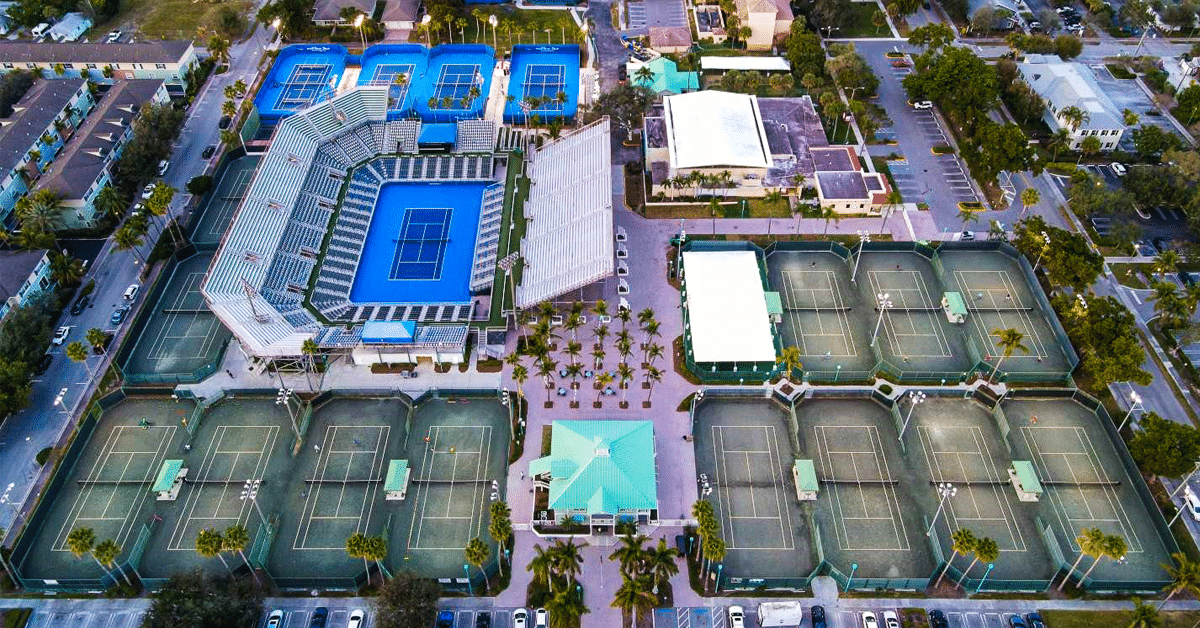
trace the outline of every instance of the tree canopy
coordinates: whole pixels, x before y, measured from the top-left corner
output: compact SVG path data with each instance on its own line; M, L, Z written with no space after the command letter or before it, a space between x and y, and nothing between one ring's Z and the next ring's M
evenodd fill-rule
M962 116L963 122L973 127L976 120L986 118L986 112L994 106L998 98L998 81L995 69L968 49L957 47L948 47L941 49L928 51L917 58L914 72L905 77L903 85L913 100L932 100L945 108L956 112Z
M263 610L262 595L247 581L235 581L226 577L205 575L200 569L172 576L160 591L153 595L153 600L143 623L144 628L175 628L183 626L203 626L207 628L253 628L258 625Z
M143 106L133 126L133 133L116 164L116 179L118 184L127 195L132 194L151 179L157 171L157 165L161 160L169 157L173 143L183 122L184 114L170 104Z
M375 601L376 612L375 625L379 628L426 628L432 624L436 613L440 588L434 581L418 577L409 570L398 574L383 585Z
M13 112L13 107L30 89L38 77L34 72L22 70L13 70L0 77L0 118L8 118Z
M818 78L826 75L825 64L825 53L820 36L806 29L804 21L799 19L792 22L789 33L785 40L786 56L790 63L795 74L802 77L811 74Z
M1026 136L1019 126L1010 123L1001 125L987 119L977 127L968 148L963 154L970 165L974 174L984 180L992 180L1002 171L1017 172L1033 169L1035 176L1041 173L1042 167L1036 159L1035 151L1029 144Z
M615 126L626 130L627 136L632 137L633 131L641 126L643 117L655 100L655 94L648 88L643 85L636 85L627 82L619 84L611 90L602 94L593 105L590 114L595 117L606 115L611 118Z
M1069 286L1081 292L1092 284L1103 270L1103 257L1093 251L1083 235L1049 226L1041 216L1034 215L1019 221L1015 226L1013 244L1031 260L1040 257L1040 263L1052 286ZM1045 247L1041 232L1049 236L1051 244Z
M1146 358L1137 330L1133 314L1113 297L1099 297L1090 293L1083 297L1084 308L1075 296L1067 294L1059 294L1052 299L1052 303L1072 344L1080 355L1083 369L1102 387L1114 382L1128 381L1147 386L1153 377L1142 368Z
M311 23L312 3L305 0L274 0L259 9L256 16L257 20L265 24L270 24L276 19L280 20L279 30L283 36L288 37L300 35L308 29Z
M908 42L910 45L923 47L930 49L939 49L954 42L955 35L954 31L949 27L938 22L934 22L917 28L910 31Z
M1200 432L1191 426L1165 419L1150 411L1139 419L1141 430L1136 432L1129 444L1130 453L1140 469L1146 473L1172 478L1179 478L1192 471L1200 454Z

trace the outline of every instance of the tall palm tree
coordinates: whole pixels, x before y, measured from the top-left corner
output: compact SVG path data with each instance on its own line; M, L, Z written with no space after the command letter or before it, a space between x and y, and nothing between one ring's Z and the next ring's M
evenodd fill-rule
M820 206L818 217L824 220L824 228L823 235L827 235L830 221L832 220L836 223L840 223L841 215L832 206Z
M1040 195L1037 189L1031 186L1022 191L1020 197L1022 204L1022 215L1030 207L1037 204L1040 199Z
M1048 149L1053 151L1052 161L1056 161L1058 153L1070 146L1070 133L1064 128L1058 128L1046 141Z
M49 257L50 277L61 286L71 286L79 283L86 272L82 261L69 255L56 252L52 252Z
M935 588L939 586L945 574L948 570L953 560L957 555L961 555L965 556L974 551L978 541L974 534L971 530L964 528L960 528L951 533L951 538L952 542L951 546L952 554L947 561L935 584Z
M551 403L552 376L557 368L557 362L547 357L537 362L537 376L542 377L547 396L547 404Z
M1181 260L1180 255L1174 250L1169 249L1164 251L1154 258L1152 262L1154 272L1158 275L1160 280L1165 280L1165 275L1176 271Z
M645 372L646 379L649 384L648 393L646 401L648 405L651 401L651 397L655 385L663 380L664 371L653 366L650 366Z
M388 544L386 539L380 535L367 537L364 546L364 558L375 563L380 574L381 580L386 580L386 576L381 563L387 557L388 551Z
M366 549L367 537L361 532L356 532L347 537L345 544L345 550L347 555L353 558L362 558L364 565L364 571L369 573L369 566Z
M582 364L573 362L565 367L565 371L572 381L573 403L578 404L578 393L579 389L578 382L578 378L582 373L584 369Z
M645 340L644 345L647 349L652 340L660 335L661 335L660 328L660 322L652 318L646 322L644 326L645 334Z
M1169 594L1158 607L1159 611L1171 598L1178 593L1185 590L1190 591L1194 595L1200 595L1200 562L1192 561L1184 554L1180 552L1170 554L1174 564L1161 564L1171 579L1171 583L1163 589Z
M511 511L504 501L496 501L491 504L489 511L489 535L499 544L498 557L499 574L504 575L503 567L505 551L512 539L513 529L511 518Z
M205 558L217 557L232 575L232 571L221 553L225 550L223 537L221 533L213 529L203 529L198 532L195 544L195 548L198 554Z
M1158 609L1151 605L1144 603L1141 599L1134 598L1133 601L1135 605L1131 612L1130 619L1129 628L1159 628L1163 625Z
M637 620L639 613L652 609L658 602L657 596L651 592L651 577L646 575L631 577L623 572L621 585L616 592L612 606L633 614L633 625L639 625Z
M99 213L112 219L116 219L122 216L128 206L128 201L118 190L115 186L109 185L102 189L97 195L93 202L93 206Z
M1100 551L1093 563L1083 575L1080 580L1087 580L1090 574L1100 563L1102 559L1106 557L1116 560L1121 560L1128 553L1128 546L1123 537L1116 535L1106 535L1099 547Z
M104 348L108 340L107 334L101 328L92 328L87 331L85 338L92 347L94 351L102 351Z
M628 363L623 362L618 365L617 371L622 391L622 397L621 402L624 406L627 402L627 394L629 387L629 383L634 376L634 370Z
M653 70L647 65L642 65L634 74L636 82L641 85L648 86L654 82L655 74Z
M14 212L23 229L30 229L50 234L58 230L61 226L64 207L61 195L52 189L46 188L36 191L18 200L14 206Z
M977 540L973 548L974 556L972 561L956 584L956 588L961 588L964 581L975 564L980 561L987 563L993 563L999 555L999 550L998 545L995 540L987 537L982 537Z
M655 343L651 343L647 348L645 356L647 365L652 365L659 358L664 357L664 348L661 344Z
M229 55L230 49L230 41L215 34L208 39L207 47L209 54L220 63L228 63L230 59Z
M592 352L593 360L593 368L598 369L602 367L606 353L601 344L596 347Z
M577 592L576 587L567 586L546 602L545 606L549 616L549 628L569 628L579 625L579 618L590 611L584 603L581 592Z
M104 567L93 553L95 547L96 539L93 529L88 527L81 527L73 530L68 535L66 541L67 548L79 559L88 554L97 562L98 566Z
M223 533L223 548L227 551L235 553L241 558L256 582L258 582L259 578L255 570L249 562L245 554L245 549L249 546L250 538L246 527L236 523L227 527Z
M632 311L628 308L623 308L619 308L616 317L622 322L622 330L624 331L627 327L632 317Z
M576 575L580 573L583 559L580 550L584 545L575 545L572 539L566 542L558 540L551 549L553 558L552 563L553 570L569 580L574 579Z
M799 348L793 345L782 349L779 356L777 356L776 363L783 378L790 382L794 372L803 369L803 365L801 361L801 354Z
M619 546L608 558L619 563L622 574L628 577L636 576L641 571L643 563L646 557L645 543L650 540L648 536L641 534L636 535L626 534L618 537Z
M1098 558L1101 552L1105 536L1101 530L1097 528L1084 528L1076 538L1076 542L1080 549L1078 556L1064 577L1057 590L1061 592L1068 581L1077 568L1079 564L1085 556L1090 556Z
M639 324L644 327L649 322L655 320L655 313L653 309L648 307L639 312L637 316Z
M989 385L993 383L994 378L999 371L1000 367L1004 360L1012 355L1016 350L1020 350L1024 353L1028 353L1029 350L1027 346L1023 344L1024 334L1012 328L1006 329L994 329L990 334L997 337L996 346L1003 351L1003 355L998 361L988 381Z
M533 548L535 555L530 561L527 566L527 570L534 574L534 580L546 583L550 592L554 592L553 582L554 572L554 561L555 557L553 549L549 550L544 549L540 544L535 544Z
M608 304L602 299L597 299L590 309L590 310L598 319L608 315Z
M963 225L962 230L966 231L968 223L978 221L977 213L966 207L960 207L956 217L961 220Z
M145 260L142 256L138 248L144 244L144 234L132 229L128 223L115 231L113 235L113 240L118 251L132 250L137 258L144 264Z
M667 545L665 538L660 538L657 546L647 549L644 555L644 567L653 579L654 585L652 591L657 597L660 583L667 582L672 577L679 572L679 567L675 560L680 556L680 552L675 548Z
M116 543L114 539L108 539L98 544L92 551L93 558L104 568L110 572L115 568L114 564L122 551L121 546ZM123 570L118 569L118 571L128 586L132 587L133 584Z
M599 403L605 390L614 380L614 378L612 374L608 372L602 372L597 375L598 392L597 403Z
M594 329L593 334L596 340L595 346L602 346L610 332L608 325L600 324Z
M707 589L708 573L711 573L712 566L722 561L726 554L726 543L714 534L708 536L704 543L704 552L709 565L709 570L705 574L706 589Z
M301 348L301 352L303 356L302 362L307 380L311 392L315 392L315 387L312 380L311 374L315 369L315 360L314 356L320 351L319 347L313 339L310 338L303 341Z
M1067 106L1058 111L1057 117L1068 125L1073 133L1077 131L1079 126L1090 121L1090 114L1086 111L1076 106Z
M76 341L68 344L65 350L67 357L73 361L83 363L89 375L89 382L94 376L92 370L87 361L88 353L81 342Z
M517 384L517 390L519 397L523 398L523 385L528 378L529 374L526 366L522 364L518 364L513 367L511 376L513 381Z
M577 340L572 340L568 342L564 351L568 356L572 365L576 364L578 360L576 359L582 354L582 346Z

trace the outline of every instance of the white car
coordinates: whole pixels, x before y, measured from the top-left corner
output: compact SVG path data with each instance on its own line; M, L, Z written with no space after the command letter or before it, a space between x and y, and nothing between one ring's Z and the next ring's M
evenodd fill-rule
M364 611L360 609L356 609L351 611L346 628L361 628L364 621L365 615Z
M861 613L863 628L878 628L878 623L875 614L869 611L865 611Z
M152 195L154 191L155 187L155 183L148 183L143 189L141 196L142 199L145 200L149 199Z
M62 346L70 333L71 327L67 326L62 326L57 329L52 339L52 344L56 346Z
M927 110L932 109L933 105L932 101L925 100L923 101L918 101L913 103L914 109L919 110Z
M1113 162L1110 166L1113 171L1118 177L1122 177L1126 175L1127 171L1126 167L1122 164L1117 162Z
M548 628L548 614L545 608L537 608L535 612L534 628Z
M889 610L882 613L883 620L886 628L900 628L900 624L897 615L894 611Z
M117 43L123 35L123 32L120 30L116 30L109 32L106 38L106 43Z
M168 171L170 164L169 160L164 160L159 161L157 171L159 176L163 176Z
M512 622L513 628L527 628L527 623L528 613L525 608L520 608L513 611Z
M729 623L730 628L744 628L744 619L745 615L743 606L734 605L729 607L728 611Z
M283 611L279 610L275 610L270 613L265 628L281 628L283 623L284 615Z

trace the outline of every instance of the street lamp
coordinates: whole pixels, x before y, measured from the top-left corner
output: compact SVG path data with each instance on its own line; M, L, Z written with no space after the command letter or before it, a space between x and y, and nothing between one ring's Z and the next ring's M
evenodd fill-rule
M718 564L718 568L716 586L716 591L719 593L721 589L720 584L721 586L721 577L723 570L723 563Z
M65 418L70 419L70 411L67 407L65 401L65 396L69 390L68 387L63 387L56 396L53 401L53 404L61 409L64 414Z
M922 391L913 391L909 393L910 403L910 407L900 430L899 439L902 440L904 434L914 412L916 406L926 400L927 394Z
M498 20L497 15L493 14L488 17L488 24L492 27L493 33L493 49L497 48L496 29L498 24Z
M1130 397L1133 402L1123 420L1118 428L1118 432L1122 431L1135 409L1143 409L1142 405L1142 399L1140 395L1137 391L1130 391Z
M366 45L365 42L365 34L362 28L365 20L365 14L360 13L355 19L353 24L355 28L359 30L363 48L365 52Z
M855 265L853 270L851 279L852 283L856 283L856 275L866 244L870 243L871 240L869 231L859 230L856 232L860 239L860 248L859 253L855 261Z
M262 482L262 479L247 479L244 484L242 491L239 497L240 502L248 500L253 504L255 510L264 526L268 525L267 521L256 501L257 494Z
M468 590L473 598L474 594L469 571L469 567L467 564L463 564L464 572L466 576L466 582Z
M975 592L978 593L981 589L988 576L994 567L994 563L988 563L987 568L984 575L981 579L977 587Z
M869 346L874 346L876 342L878 333L883 319L887 309L893 306L889 293L877 293L877 302L879 310L879 314L876 327L875 328Z
M853 563L851 572L847 580L846 588L847 593L850 589L853 577L858 567L858 563Z
M1033 271L1036 272L1037 268L1040 263L1040 261L1049 247L1051 240L1049 236L1046 231L1041 231L1040 235L1041 235L1044 245L1042 249L1037 258L1033 267Z
M940 499L938 508L934 516L929 528L926 533L926 537L930 536L939 516L944 508L945 503L948 498L952 497L956 494L957 489L953 484L944 482L937 485L937 490L940 495Z

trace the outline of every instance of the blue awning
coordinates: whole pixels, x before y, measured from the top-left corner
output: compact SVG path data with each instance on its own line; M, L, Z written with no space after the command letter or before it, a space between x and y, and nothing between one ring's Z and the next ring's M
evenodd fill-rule
M387 322L383 321L370 321L363 324L361 339L364 344L412 344L416 331L416 323L412 321Z
M457 125L453 123L427 123L422 125L418 143L420 145L454 144L457 137Z

